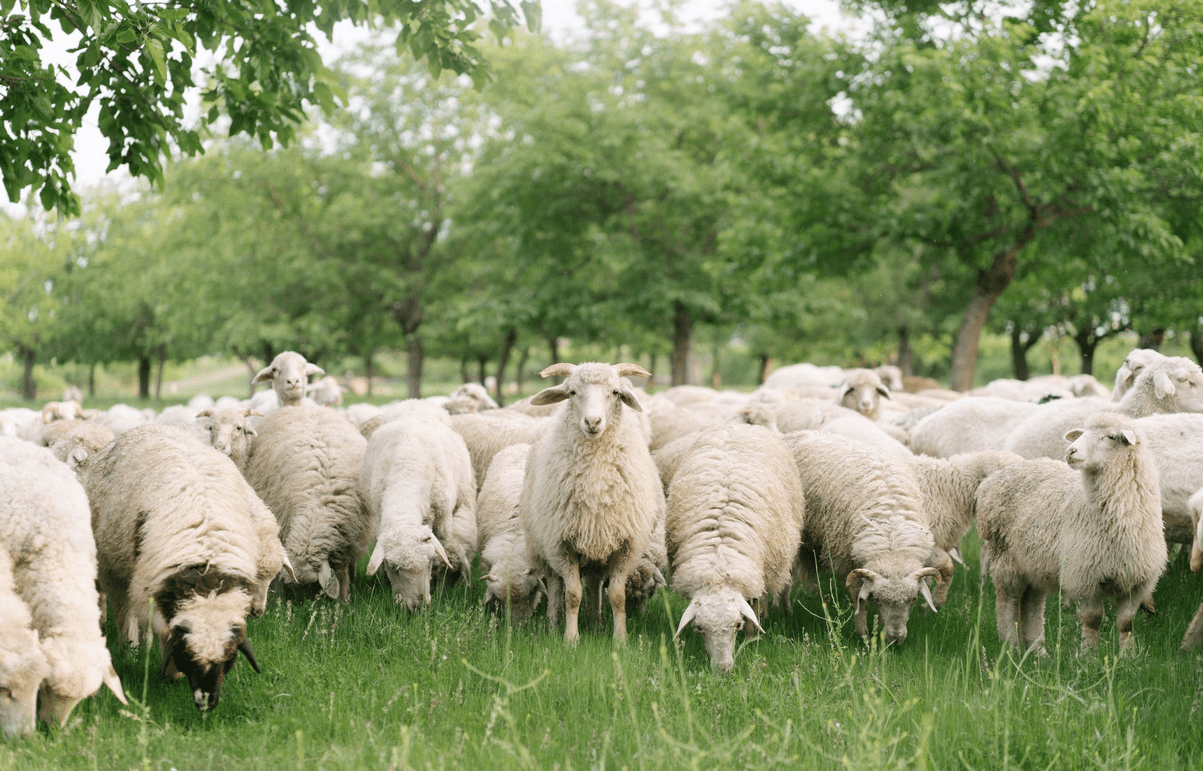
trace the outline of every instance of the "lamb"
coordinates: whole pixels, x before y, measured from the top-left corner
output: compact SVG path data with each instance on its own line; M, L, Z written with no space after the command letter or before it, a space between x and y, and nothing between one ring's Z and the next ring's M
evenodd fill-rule
M497 612L521 620L531 616L547 593L546 585L541 576L536 573L527 553L525 539L519 516L519 505L526 462L531 446L525 443L508 446L495 455L477 497L478 548L483 575L480 580L486 582L485 605Z
M913 456L908 462L915 474L922 496L923 512L927 523L932 532L936 553L930 562L947 570L945 580L938 584L933 599L936 608L942 608L945 602L952 571L952 562L956 557L959 543L972 524L975 513L976 492L981 482L994 472L1006 466L1023 461L1021 456L1001 450L989 450L958 455L948 459Z
M920 595L933 612L936 607L925 578L933 578L942 584L948 577L930 563L935 555L933 536L922 510L922 494L913 472L905 460L882 455L839 436L806 431L783 435L800 473L806 507L797 569L813 584L818 569L828 568L843 581L855 603L854 620L857 634L868 639L867 606L876 605L887 643L896 644L905 641L910 607Z
M909 447L916 454L947 458L963 453L1002 449L1011 431L1036 411L1038 404L995 397L968 397L950 403L918 421L909 431L910 438Z
M358 484L367 440L335 411L325 407L302 405L273 411L260 421L244 473L248 481L279 522L280 538L293 569L293 581L283 584L296 597L312 599L321 592L333 599L349 600L352 569L358 559L365 553L373 535L373 523Z
M666 535L674 590L690 601L679 622L677 636L691 623L702 634L712 667L725 674L733 667L736 632L748 623L763 632L751 601L766 606L768 599L789 591L791 570L799 546L805 505L802 486L789 449L778 434L759 426L732 425L701 433L678 468L669 491Z
M0 699L0 729L7 738L30 733L35 726L36 704L39 686L49 673L49 665L39 644L37 631L32 627L32 617L26 604L16 592L11 559L6 548L0 542L0 619L5 620L0 630L0 687L5 697Z
M1003 468L983 481L977 493L978 528L990 551L990 573L995 586L998 630L1002 641L1043 653L1044 607L1047 592L1059 589L1065 597L1080 602L1084 647L1097 648L1105 599L1116 602L1120 649L1125 652L1133 646L1133 617L1142 599L1151 593L1166 564L1167 554L1163 533L1158 476L1145 437L1130 417L1107 411L1092 415L1084 427L1067 432L1066 463L1047 459L1030 460Z
M1148 364L1136 378L1131 389L1116 404L1100 398L1086 397L1041 405L1009 434L1003 448L1017 453L1027 458L1062 458L1066 447L1065 433L1097 411L1110 410L1135 418L1157 413L1203 412L1203 370L1191 360L1181 357L1164 357Z
M471 413L500 408L498 404L493 400L484 386L478 383L468 382L457 387L443 407L451 415Z
M47 450L17 438L0 438L0 544L8 550L15 589L28 610L49 670L41 681L38 716L42 721L64 724L77 703L106 685L123 704L125 698L102 634L97 589L97 553L85 491L73 473ZM20 616L3 616L5 631L20 629Z
M206 442L214 448L231 459L240 471L245 471L250 454L253 439L257 433L251 418L263 417L259 413L248 408L238 408L224 407L201 410L196 416L196 422Z
M229 458L200 442L190 430L151 424L122 433L90 463L85 478L99 558L97 584L111 602L120 640L139 645L153 628L162 652L160 674L167 679L187 678L197 710L213 710L220 700L223 681L241 651L256 672L261 671L246 633L246 618L266 596L268 583L287 564L273 527L265 534L268 512Z
M373 576L383 565L396 601L411 613L430 603L430 585L433 562L440 558L449 568L453 566L443 543L451 537L455 517L469 517L472 526L471 545L476 546L475 515L476 487L468 451L461 437L443 421L422 416L416 409L406 418L386 421L372 434L363 456L360 484L373 520L377 522L376 541L366 571ZM460 553L457 567L467 576L472 555Z
M1203 486L1189 500L1189 506L1195 526L1194 538L1190 554L1190 569L1196 573L1203 569ZM1203 640L1203 602L1199 608L1189 625L1181 646L1182 651L1189 650L1199 645Z
M514 444L532 444L538 440L551 424L551 417L535 418L507 409L468 413L450 416L453 429L463 437L471 457L474 474L478 484L482 485L493 458L501 450Z
M881 398L890 398L890 389L883 383L880 375L872 369L853 369L848 371L838 390L838 404L855 411L874 421L878 420L881 412Z
M308 378L317 375L325 375L325 371L316 365L308 362L301 354L291 351L284 351L277 355L269 365L258 372L252 380L252 386L270 381L281 406L295 406L301 404L306 392Z
M534 406L564 402L553 417L551 425L532 447L521 496L520 513L530 558L540 572L549 577L548 619L556 624L561 604L565 609L565 642L573 645L578 639L578 616L582 598L582 576L588 597L587 619L600 611L600 586L608 579L608 596L613 617L613 638L620 643L626 639L626 581L645 551L658 519L663 516L665 501L659 477L637 419L627 419L626 410L642 411L639 401L623 378L632 375L647 377L651 374L634 364L607 364L591 362L578 365L558 362L540 372L543 377L566 376L562 384L545 389L531 398Z

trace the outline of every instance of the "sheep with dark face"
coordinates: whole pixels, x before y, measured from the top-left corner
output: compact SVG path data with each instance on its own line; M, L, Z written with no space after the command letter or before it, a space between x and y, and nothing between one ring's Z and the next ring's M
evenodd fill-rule
M308 362L303 355L292 351L284 351L277 355L270 364L259 371L252 380L253 385L270 381L279 401L279 406L295 406L302 403L306 393L309 377L326 374L324 370L316 365Z
M583 596L587 597L587 621L599 618L602 582L609 581L607 593L613 616L615 642L626 641L626 582L644 553L665 507L663 489L639 421L627 416L627 410L642 411L642 407L623 377L651 375L635 364L608 364L592 362L578 365L559 363L542 370L542 377L563 376L565 382L537 393L530 402L535 406L560 403L548 429L535 441L528 459L520 503L520 515L532 564L549 579L548 618L556 624L561 607L565 612L565 641L571 645L579 638L578 618Z
M224 678L241 650L256 672L260 670L246 633L246 619L259 596L266 597L266 585L284 566L283 551L277 542L272 565L265 564L261 525L263 505L229 458L201 442L191 431L172 426L150 424L125 432L90 461L84 477L97 545L99 566L97 583L112 605L120 639L139 645L152 629L162 650L160 673L167 679L187 677L196 707L204 712L218 705Z

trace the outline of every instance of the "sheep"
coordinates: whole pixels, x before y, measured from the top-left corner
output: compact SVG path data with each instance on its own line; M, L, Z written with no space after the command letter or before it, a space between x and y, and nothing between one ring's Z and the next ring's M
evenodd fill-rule
M334 376L325 376L315 382L308 384L306 388L306 393L316 404L326 406L334 406L341 405L343 400L343 393L347 390L346 386L341 385Z
M0 545L6 546L11 559L15 589L28 609L49 669L40 687L38 716L43 722L64 724L77 703L106 685L122 703L126 702L101 631L99 598L97 592L97 548L91 524L88 497L73 473L46 449L15 438L0 438ZM5 617L5 627L12 623Z
M536 573L527 553L524 534L519 517L519 508L525 465L532 445L521 443L504 448L493 457L477 498L478 550L483 574L480 580L486 582L485 605L499 613L508 613L512 619L522 620L531 616L547 593L547 587L541 576Z
M840 405L857 412L874 421L879 418L881 411L881 398L890 398L890 389L883 383L880 375L872 369L853 369L848 371L843 381L838 387L838 395L837 400Z
M70 422L85 419L84 411L79 402L73 401L47 402L40 411L22 410L13 414L17 416L13 426L14 435L29 442L46 447L46 432L49 426L58 422Z
M12 561L4 545L0 542L0 617L4 622L0 629L0 691L4 692L0 700L0 730L9 738L32 732L35 724L37 698L40 685L50 672L49 665L42 651L29 609L16 591Z
M1114 385L1110 397L1112 401L1118 402L1133 385L1137 376L1151 363L1167 358L1157 350L1137 348L1127 354L1117 371Z
M367 549L373 534L373 524L358 483L367 440L335 411L325 407L302 405L275 410L260 420L244 473L248 481L279 522L280 538L292 566L294 580L283 584L295 597L312 599L321 592L333 599L349 600L352 568Z
M1158 471L1166 541L1173 543L1191 544L1194 538L1195 526L1188 500L1203 484L1203 414L1191 413L1152 414L1136 419L1135 423L1145 436Z
M1190 569L1196 573L1203 569L1203 486L1190 499L1188 503L1195 526L1193 543L1190 554ZM1181 646L1181 650L1188 650L1198 646L1203 640L1203 602L1199 608L1189 625Z
M1017 453L1027 458L1062 458L1066 446L1065 433L1095 412L1109 409L1135 418L1155 413L1203 412L1203 370L1191 360L1181 357L1164 357L1148 363L1136 378L1131 389L1116 403L1099 398L1086 397L1041 405L1009 434L1003 448Z
M196 708L204 713L218 706L223 682L240 651L257 673L261 670L246 634L246 619L266 597L268 583L287 564L269 513L229 458L200 442L192 432L172 426L150 424L122 433L91 462L84 477L97 544L99 565L97 583L112 605L119 638L138 646L152 629L161 648L160 674L171 681L186 676Z
M317 375L325 375L325 371L316 365L308 362L301 354L291 351L285 351L275 356L271 364L259 371L252 380L252 386L270 381L281 406L295 406L300 404L305 395L308 378Z
M231 459L239 470L245 472L253 441L257 433L252 420L263 415L249 408L235 408L225 407L205 409L196 415L196 423L205 441L217 450Z
M914 453L945 458L964 453L988 450L1001 450L1012 430L1036 411L1038 404L995 397L967 397L950 403L918 421L909 431L909 447Z
M472 460L473 471L478 484L482 484L492 461L498 452L512 444L534 444L552 423L550 417L536 418L506 408L450 416L452 427L464 440Z
M53 455L80 476L86 468L89 459L114 439L115 435L109 427L91 420L60 422L47 427L46 441Z
M484 386L478 383L469 382L461 385L451 394L449 400L441 406L451 415L479 412L483 410L498 409L499 405L493 400Z
M1000 450L960 454L948 459L914 456L908 460L920 488L925 519L932 532L936 553L931 562L948 570L948 578L938 585L933 597L936 609L943 607L946 600L952 565L959 543L972 524L975 512L976 492L982 481L999 469L1024 460L1021 456Z
M676 471L668 496L666 540L672 572L672 589L690 601L678 622L677 637L691 623L702 634L712 667L725 674L733 667L736 632L748 623L763 633L751 601L766 606L768 599L789 591L791 570L799 546L804 516L804 495L792 455L778 434L760 426L732 425L700 433Z
M845 374L841 368L833 366L820 367L809 363L800 363L781 367L773 371L764 381L763 387L783 390L805 388L811 386L829 387L838 384Z
M1064 596L1080 603L1084 648L1097 648L1105 598L1116 602L1120 649L1125 652L1133 646L1133 617L1142 599L1151 593L1166 564L1167 552L1163 532L1158 475L1145 437L1130 417L1105 410L1091 416L1084 427L1067 432L1066 463L1042 458L1009 465L987 478L979 487L976 500L980 535L990 548L990 572L996 591L997 624L1001 640L1043 654L1044 608L1046 593L1059 588Z
M519 510L529 555L538 570L549 578L548 619L555 625L561 605L565 608L565 642L573 645L578 639L578 615L582 597L582 573L589 598L587 618L594 617L599 608L601 582L609 580L608 596L613 617L613 639L620 644L626 640L626 580L643 554L666 505L660 480L637 421L626 417L626 410L642 411L639 400L622 378L630 375L651 376L638 365L589 362L578 365L557 362L541 372L541 377L566 376L562 384L544 389L531 398L534 406L562 403L547 430L533 446L527 464Z
M717 410L707 408L705 403L692 407L679 405L659 394L650 400L646 412L650 430L649 449L655 451L681 437L723 425L729 422L738 413L738 409L726 405L720 406Z
M147 414L140 409L124 404L115 404L107 410L99 412L91 416L89 420L105 425L118 435L149 422Z
M805 431L783 435L800 474L806 506L798 563L799 572L813 584L816 569L828 568L843 581L855 603L854 621L857 634L868 639L867 606L876 605L887 643L896 644L905 641L910 607L920 595L928 607L935 612L934 600L925 579L934 578L939 584L947 581L952 565L932 566L935 542L922 510L922 492L907 461L883 455L838 436Z
M411 613L430 603L431 571L436 558L453 567L443 543L451 538L454 518L469 515L472 527L471 546L475 547L475 511L476 487L468 451L461 437L440 420L424 418L415 410L408 418L388 420L374 432L364 451L360 482L371 515L377 523L376 542L367 566L367 575L374 575L383 565L397 602ZM457 568L467 575L471 554L460 553Z

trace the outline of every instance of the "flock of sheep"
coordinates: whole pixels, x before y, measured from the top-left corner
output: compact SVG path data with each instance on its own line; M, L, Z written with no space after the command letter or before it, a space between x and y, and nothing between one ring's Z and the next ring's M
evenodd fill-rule
M1188 360L1137 348L1125 360L1110 391L1090 378L999 381L965 395L904 381L895 368L842 370L802 364L780 368L751 395L683 385L650 397L631 382L651 375L635 364L553 364L540 374L563 379L526 400L500 409L479 385L465 384L449 397L342 408L338 385L296 352L283 352L254 378L273 387L250 401L201 399L154 414L123 406L91 413L74 400L0 412L0 717L6 736L29 732L37 719L62 724L79 701L105 686L125 701L101 631L111 611L118 638L138 646L157 638L163 678L186 678L198 710L217 707L224 678L240 653L258 671L246 619L262 614L271 590L302 600L348 600L358 560L366 555L369 576L383 570L397 603L413 613L430 604L432 582L471 581L475 562L488 607L517 621L543 610L570 645L609 610L615 642L626 640L626 620L666 585L689 601L675 634L696 628L717 671L732 669L737 633L775 610L786 612L793 588L818 591L820 575L831 574L848 588L856 633L901 644L916 601L936 612L945 602L963 537L976 519L983 542L983 566L995 583L999 635L1007 642L1043 653L1044 602L1050 591L1079 603L1085 646L1097 646L1105 602L1116 605L1120 649L1130 648L1135 610L1150 603L1171 544L1191 545L1191 569L1203 568L1203 370ZM1181 646L1203 642L1203 605Z

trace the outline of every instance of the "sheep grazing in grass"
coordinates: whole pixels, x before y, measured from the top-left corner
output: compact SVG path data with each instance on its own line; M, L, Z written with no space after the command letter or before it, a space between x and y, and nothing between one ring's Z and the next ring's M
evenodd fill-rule
M887 642L896 644L906 640L909 610L919 596L934 612L935 606L926 578L945 583L951 575L951 564L941 566L947 574L932 565L935 541L922 510L922 492L907 461L883 455L839 436L806 431L783 435L793 455L805 496L806 510L797 567L809 584L817 582L815 571L830 569L845 585L855 603L854 621L857 634L868 639L867 607L876 606Z
M42 722L64 724L77 703L106 685L124 703L121 683L113 668L102 632L97 582L97 550L87 496L76 476L46 449L15 438L0 438L0 545L8 549L15 591L27 608L48 668L40 687L38 715ZM20 629L22 616L2 616L4 631ZM0 703L13 695L0 693Z
M470 548L476 547L475 517L476 489L469 454L461 437L448 425L447 416L425 417L418 408L405 415L385 422L370 436L363 458L360 482L372 518L377 522L376 542L366 569L371 576L384 566L396 600L411 613L430 604L432 569L437 560L454 567L444 544L453 538L453 522L458 518L471 523ZM467 580L471 553L459 552L456 566ZM457 540L468 541L467 533Z
M196 422L202 435L210 446L230 458L241 471L245 471L253 440L257 432L253 425L252 418L261 417L260 413L248 408L223 407L203 410L196 415Z
M530 451L530 444L516 444L505 448L497 453L490 465L477 499L478 548L483 575L480 580L486 582L485 605L494 611L517 620L529 618L547 594L546 584L530 562L519 515L519 506L526 462Z
M626 640L626 581L645 552L665 505L663 490L639 422L627 415L627 410L642 411L640 401L622 378L633 375L649 378L650 374L635 364L608 364L592 362L578 365L559 363L542 370L542 377L563 376L566 380L533 396L530 403L537 406L562 402L550 425L533 446L527 464L520 506L520 515L531 560L549 580L548 620L555 624L562 606L565 612L565 641L571 645L579 638L578 617L583 595L587 596L586 618L593 621L599 615L601 583L608 580L608 597L613 617L613 638L618 643Z
M294 572L295 581L285 581L285 588L299 598L311 599L322 593L333 599L349 600L352 570L357 560L365 553L373 535L372 519L358 484L367 442L351 423L330 408L302 405L273 411L260 421L245 470L245 477L279 522L280 536Z
M325 371L316 365L308 362L301 354L291 351L284 351L277 355L270 364L259 371L252 380L252 386L269 381L279 401L279 406L295 406L301 404L307 390L308 378L317 375L324 375Z
M0 542L0 619L4 619L0 631L0 730L9 738L32 732L35 725L37 698L40 685L49 673L49 666L40 646L37 632L32 626L32 617L23 599L16 593L11 559L4 545Z
M1080 603L1084 647L1097 647L1105 599L1116 603L1120 650L1133 647L1133 617L1142 599L1150 595L1166 564L1167 554L1163 533L1158 474L1146 440L1132 419L1116 413L1104 412L1094 414L1084 427L1067 432L1066 463L1045 458L1010 465L989 476L977 490L978 529L990 550L990 571L996 590L998 632L1003 641L1043 653L1044 611L1046 593L1059 589L1065 597Z
M246 634L246 618L265 597L270 580L286 565L269 513L228 457L203 444L190 430L151 424L123 433L90 463L85 478L99 558L98 585L111 602L120 639L139 645L153 629L162 653L160 674L167 679L187 678L197 710L212 710L220 701L223 682L240 651L258 673L260 668Z
M759 602L763 610L769 599L788 591L791 584L791 569L798 550L804 514L803 491L791 453L778 434L759 426L733 425L701 433L678 466L669 490L666 536L672 573L672 589L691 601L679 620L677 636L691 623L702 634L712 667L725 674L733 667L736 632L747 624L763 632L751 602Z

